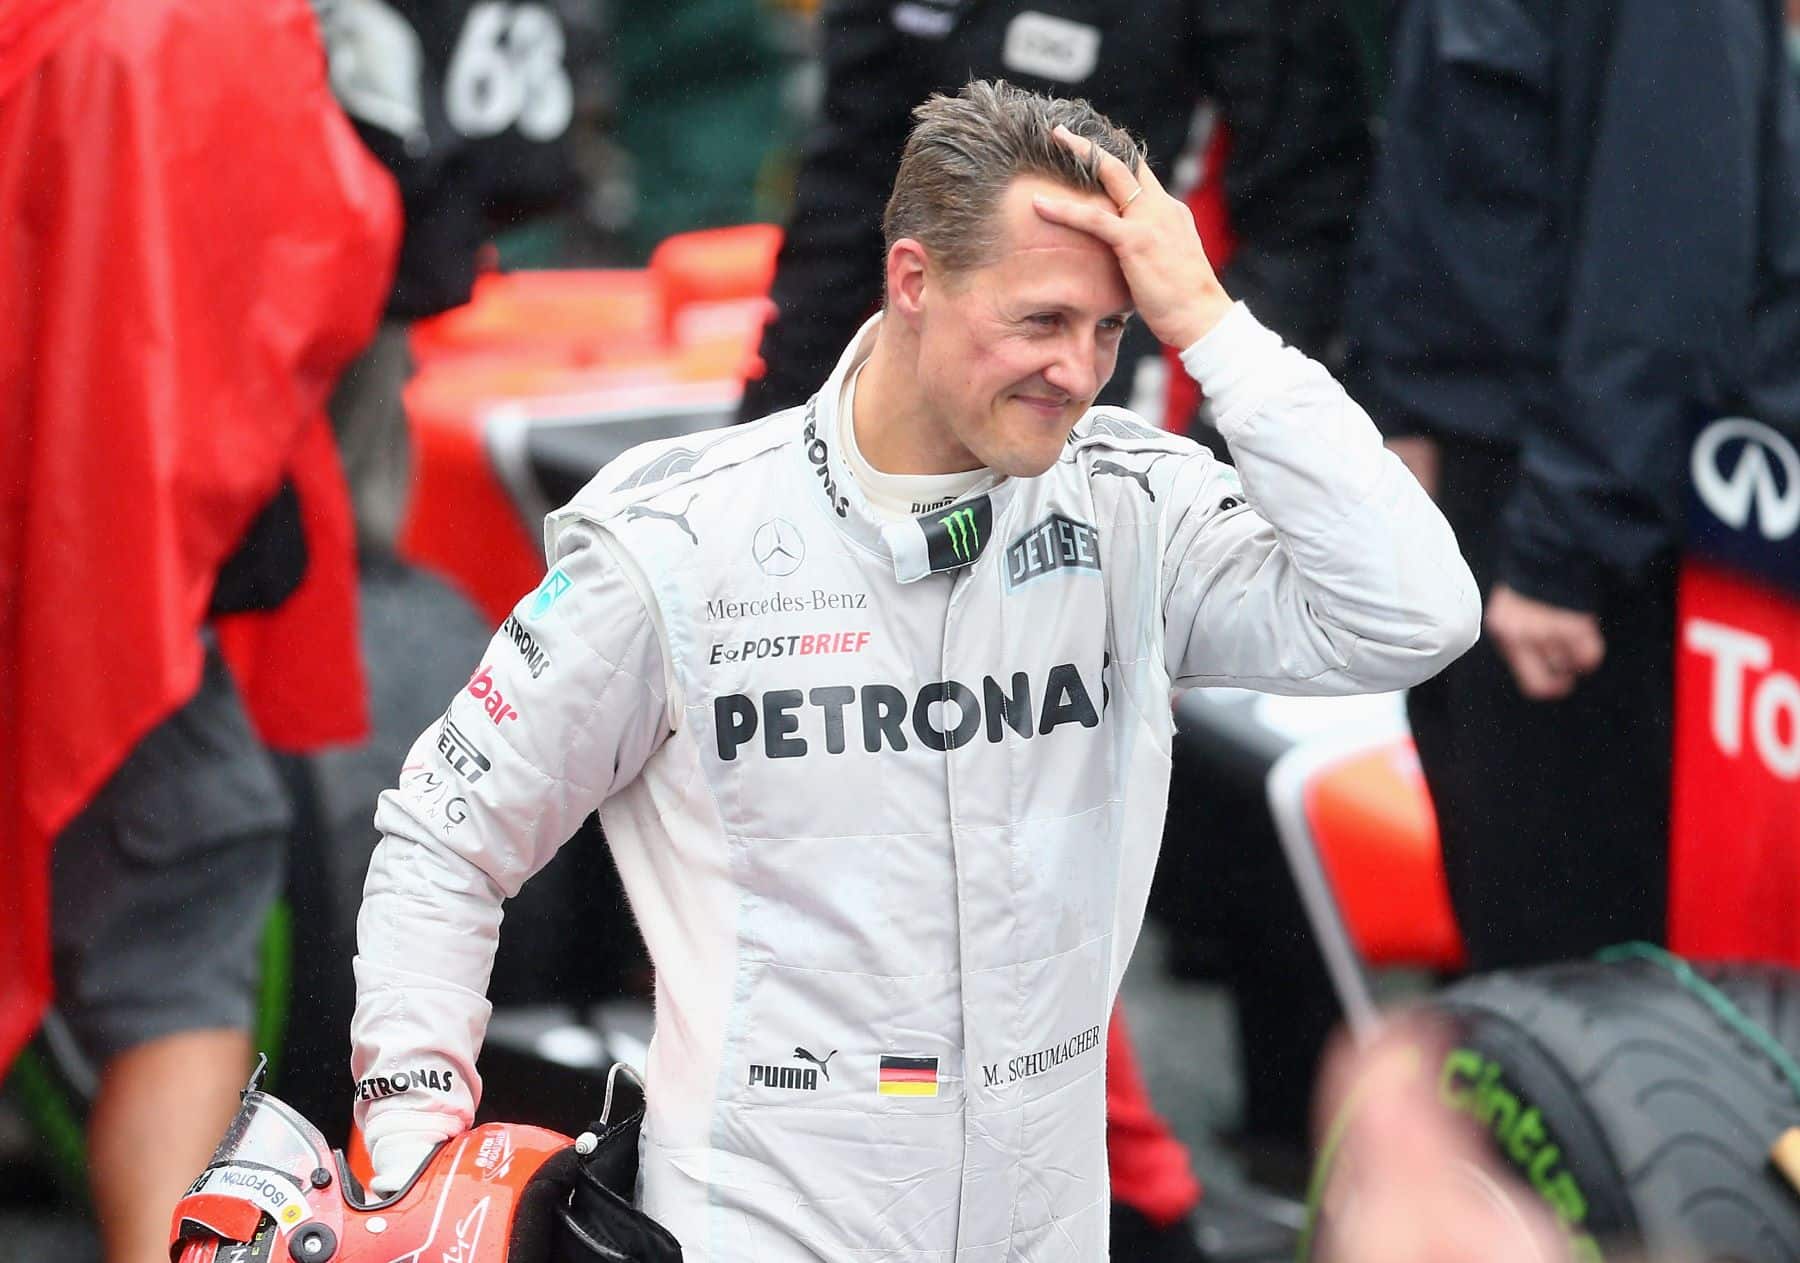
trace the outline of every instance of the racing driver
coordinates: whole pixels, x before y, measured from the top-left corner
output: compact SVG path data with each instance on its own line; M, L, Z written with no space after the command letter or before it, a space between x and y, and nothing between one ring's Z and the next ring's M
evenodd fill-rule
M885 300L809 403L747 426L650 443L612 463L546 524L550 574L507 618L467 687L414 746L396 788L382 795L360 926L353 1066L378 1189L402 1186L433 1145L470 1125L501 907L596 807L657 971L638 1198L696 1260L1090 1261L1107 1257L1104 1029L1142 921L1171 774L1172 687L1219 683L1293 694L1394 690L1426 680L1476 639L1479 596L1447 523L1338 383L1224 294L1183 205L1162 190L1134 141L1086 104L977 81L919 107L885 214ZM1237 470L1120 410L1092 407L1131 318L1182 353L1235 457Z

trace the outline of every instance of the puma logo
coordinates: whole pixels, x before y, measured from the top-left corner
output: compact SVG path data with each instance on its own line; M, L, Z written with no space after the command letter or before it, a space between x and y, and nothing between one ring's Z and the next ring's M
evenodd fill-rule
M677 523L695 544L699 542L695 533L686 519L686 515L693 502L693 497L689 501L682 511L673 512L656 509L642 504L634 504L627 507L625 511L627 518L633 520L641 518L657 518Z
M1098 458L1092 464L1091 468L1094 475L1110 475L1129 479L1137 483L1153 503L1156 498L1150 486L1148 478L1148 467L1143 471L1134 470L1104 458Z
M822 1060L803 1048L797 1046L794 1051L794 1059L804 1060L812 1063L817 1066L824 1075L825 1079L829 1081L828 1063L838 1050L834 1050L825 1056Z

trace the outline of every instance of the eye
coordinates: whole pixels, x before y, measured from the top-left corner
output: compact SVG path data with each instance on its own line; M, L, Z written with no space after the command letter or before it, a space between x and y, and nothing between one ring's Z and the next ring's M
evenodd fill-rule
M1061 318L1060 313L1036 313L1026 318L1029 324L1041 329L1053 329L1060 325Z
M1102 334L1109 337L1116 337L1121 335L1126 327L1127 322L1124 317L1104 317L1099 323L1099 329Z

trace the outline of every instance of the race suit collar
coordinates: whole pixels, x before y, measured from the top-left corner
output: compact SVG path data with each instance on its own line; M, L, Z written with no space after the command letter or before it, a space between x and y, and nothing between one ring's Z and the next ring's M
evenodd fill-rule
M884 522L853 476L838 443L839 413L847 379L870 356L881 317L878 313L865 323L849 344L826 383L808 404L803 434L802 458L823 490L827 506L842 530L864 548L890 561L900 583L911 583L930 574L952 571L974 564L984 553L998 521L1013 498L1016 480L1010 478L922 515L895 522Z
M852 476L882 522L890 523L933 511L981 490L988 490L998 479L987 467L944 474L892 474L876 468L860 450L855 423L859 381L868 361L852 370L842 392L837 439Z

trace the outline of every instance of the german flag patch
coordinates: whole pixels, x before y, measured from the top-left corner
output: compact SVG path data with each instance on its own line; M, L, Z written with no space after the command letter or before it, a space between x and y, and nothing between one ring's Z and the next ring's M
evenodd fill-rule
M884 1055L880 1059L878 1093L884 1095L922 1097L936 1097L938 1093L938 1057L909 1057Z

